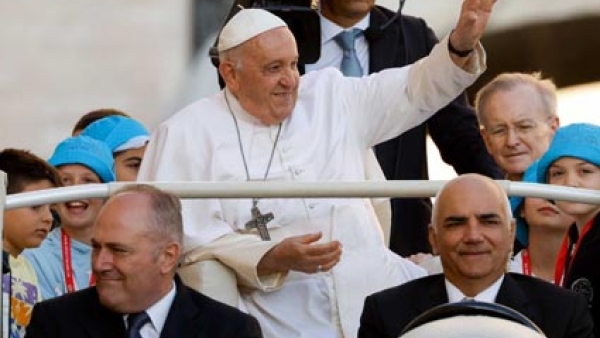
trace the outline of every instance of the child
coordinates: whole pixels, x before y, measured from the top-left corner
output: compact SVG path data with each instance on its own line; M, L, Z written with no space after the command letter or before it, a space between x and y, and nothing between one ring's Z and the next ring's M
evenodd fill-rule
M111 150L113 154L115 163L115 173L117 181L135 181L140 167L149 137L147 129L139 122L132 118L121 116L108 116L93 122L82 131L81 135L85 135L104 142Z
M600 336L600 305L598 292L600 292L600 266L598 262L600 255L600 206L575 202L561 201L556 201L556 205L564 212L572 217L574 221L563 241L556 265L555 278L555 283L580 293L587 297L590 307L590 312L594 321L595 336ZM600 126L579 123L559 128L548 150L540 159L537 174L537 181L564 186L600 190Z
M50 204L19 208L5 211L3 217L4 231L3 246L4 264L8 263L6 274L3 270L3 293L11 296L5 298L3 318L5 330L9 330L8 337L15 338L24 336L26 327L29 323L32 308L35 303L41 300L36 273L31 265L21 254L24 249L38 247L46 237L51 227L53 218L50 209ZM0 169L6 173L8 178L7 193L12 194L52 188L59 186L60 182L55 169L42 159L27 151L14 149L6 149L0 152Z
M87 287L92 284L90 259L91 249L90 245L92 229L96 216L104 202L102 198L92 198L57 204L57 208L61 221L61 227L53 230L39 248L31 250L27 250L24 254L36 270L43 299L51 298ZM63 185L68 186L93 183L104 183L114 181L113 160L111 152L104 143L85 136L78 136L69 138L61 142L56 148L48 162L57 168Z
M511 207L517 223L517 239L524 248L512 259L511 266L512 271L535 276L547 281L553 282L557 255L564 237L569 226L573 223L573 219L561 211L553 204L546 199L530 197L511 197ZM524 173L523 182L537 183L537 176L538 162L534 162Z

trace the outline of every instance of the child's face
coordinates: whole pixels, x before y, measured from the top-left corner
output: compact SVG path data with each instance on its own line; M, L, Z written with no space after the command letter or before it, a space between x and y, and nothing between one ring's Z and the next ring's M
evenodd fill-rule
M94 199L87 199L67 202L58 204L57 209L60 216L62 226L66 228L80 228L92 226L98 213L104 202L103 199L96 198ZM69 186L85 184L102 183L100 178L90 169L82 165L65 165L58 168L59 175L64 186Z
M563 212L556 206L545 199L529 197L524 199L524 203L520 215L520 216L525 219L530 229L539 229L545 231L559 232L563 235L574 221L571 217Z
M144 147L124 151L117 154L114 159L115 161L115 172L117 181L135 181L145 152L146 146L142 146Z
M593 164L576 158L565 157L557 160L548 168L547 181L550 184L589 189L600 190L600 168ZM596 205L562 201L556 201L557 206L563 211L574 218L580 226L592 219L600 210L600 206Z
M38 247L46 237L51 227L53 218L50 209L50 205L46 205L32 206L4 211L4 240L5 250L15 257L19 255L24 249ZM27 184L21 192L26 192L54 188L53 184L48 179L36 182Z

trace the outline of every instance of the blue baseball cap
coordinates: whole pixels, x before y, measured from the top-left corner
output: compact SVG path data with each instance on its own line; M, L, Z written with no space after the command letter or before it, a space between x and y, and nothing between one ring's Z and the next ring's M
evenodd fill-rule
M87 136L106 143L113 153L133 149L140 148L145 145L149 138L149 132L141 123L134 119L122 116L108 116L93 122L82 131L81 135Z
M600 167L600 126L586 123L575 123L558 129L546 153L540 158L537 173L537 182L547 182L547 173L550 166L557 160L563 157L568 157L577 158L593 164Z
M114 165L114 161L112 153L106 144L102 142L86 136L79 135L75 137L69 137L58 144L48 162L55 167L59 167L65 165L82 165L87 167L95 173L105 183L115 181Z
M526 197L516 196L510 196L510 203L513 216L516 221L516 237L519 242L526 247L528 246L528 225L525 219L520 216L520 209ZM523 176L522 182L531 183L544 183L537 181L537 173L539 161L535 161L528 167Z

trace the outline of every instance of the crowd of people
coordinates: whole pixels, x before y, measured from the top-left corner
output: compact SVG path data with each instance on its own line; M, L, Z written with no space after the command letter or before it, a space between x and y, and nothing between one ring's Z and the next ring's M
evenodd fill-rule
M322 56L315 64L300 65L295 37L284 20L260 8L240 9L224 26L218 38L218 69L225 87L213 96L196 101L150 132L140 122L118 109L99 109L83 115L47 161L26 150L8 148L0 151L0 169L8 174L7 194L83 184L128 181L132 183L107 198L93 198L7 210L3 217L3 293L8 296L3 308L4 337L320 337L398 337L412 320L437 305L467 300L504 305L522 313L548 337L591 337L600 335L600 306L593 290L600 282L595 266L600 206L535 198L508 197L495 178L600 190L600 127L583 123L560 127L556 104L556 86L539 74L501 73L477 93L474 109L468 105L464 92L485 69L486 54L480 43L496 0L464 0L455 28L439 41L422 19L393 13L369 1L323 0L320 6ZM339 198L307 199L192 199L180 201L175 195L136 181L337 181L426 179L425 134L430 133L446 162L452 165L459 176L443 185L432 205L430 199L394 199L389 202L388 228L376 200ZM182 265L202 273L201 263L214 260L232 272L240 297L236 304L224 304L201 293L202 286L181 278L177 272ZM390 230L389 244L382 235Z

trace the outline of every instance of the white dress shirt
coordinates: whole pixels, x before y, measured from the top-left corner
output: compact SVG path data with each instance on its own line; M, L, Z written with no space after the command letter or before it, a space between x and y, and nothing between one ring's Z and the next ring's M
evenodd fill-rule
M170 309L176 294L176 286L174 281L171 289L163 298L144 311L150 316L150 321L143 325L140 332L142 338L159 338L167 318ZM127 319L128 315L124 315L123 318L125 322L125 326L127 329Z
M495 303L498 292L504 279L504 273L499 279L490 286L478 294L474 297L468 297L463 294L457 287L452 284L449 280L445 279L445 284L448 297L449 303L462 302L465 298L469 298L477 301L491 303Z
M305 65L305 73L312 71L330 67L340 69L343 56L343 51L334 38L345 29L322 16L320 17L321 27L321 52L319 60L315 63ZM369 75L369 46L367 41L362 33L355 39L355 47L356 53L363 71L363 76ZM346 30L357 28L363 30L368 29L369 23L370 13L364 18Z

